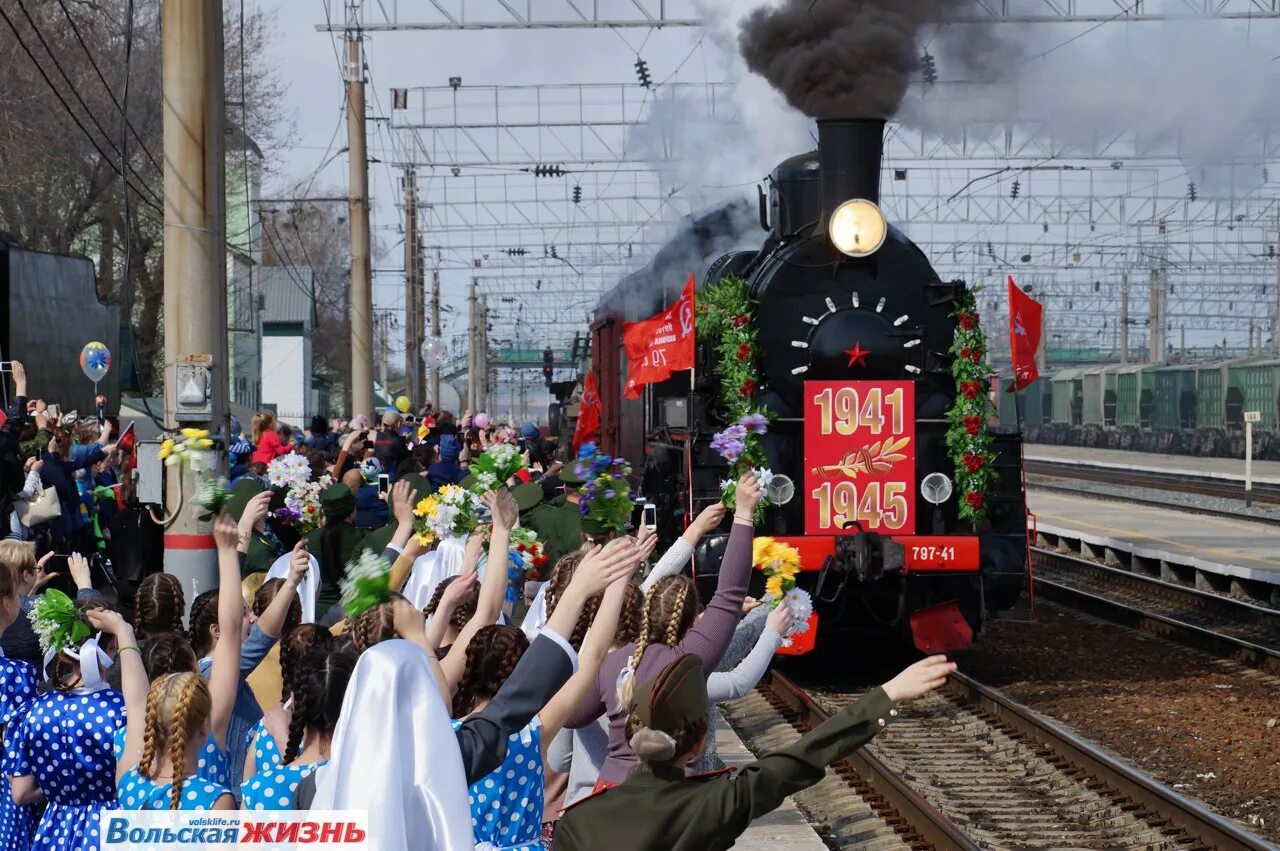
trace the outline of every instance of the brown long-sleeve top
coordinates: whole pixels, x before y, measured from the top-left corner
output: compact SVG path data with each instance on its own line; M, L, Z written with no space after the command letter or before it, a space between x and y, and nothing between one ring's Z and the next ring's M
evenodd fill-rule
M683 655L692 654L700 657L706 676L714 672L725 652L739 619L750 576L754 527L748 522L735 521L722 559L716 592L706 608L702 617L675 647L659 644L650 644L635 672L637 686L651 680L668 664ZM618 694L619 679L634 649L633 643L607 654L593 687L566 726L576 729L586 726L605 714L609 721L609 750L598 779L621 784L637 761L627 741L626 732L627 707L620 705Z

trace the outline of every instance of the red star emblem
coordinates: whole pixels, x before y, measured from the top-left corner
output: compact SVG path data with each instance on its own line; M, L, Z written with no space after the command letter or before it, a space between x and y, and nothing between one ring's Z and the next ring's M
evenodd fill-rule
M871 352L862 348L860 342L856 342L853 348L844 350L844 353L849 356L848 367L852 368L853 366L866 367L865 361Z

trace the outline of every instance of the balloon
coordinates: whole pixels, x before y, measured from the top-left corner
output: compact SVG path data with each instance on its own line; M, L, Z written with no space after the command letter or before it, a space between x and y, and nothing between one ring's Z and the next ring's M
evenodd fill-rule
M447 346L442 338L438 336L433 336L424 342L421 348L421 357L431 368L440 368L447 362L448 356Z
M108 373L111 363L111 354L103 343L94 341L85 345L80 355L80 363L83 373L94 383L100 382Z
M402 413L408 413L411 407L411 400L406 396L401 395L395 399L395 406L398 411Z
M473 419L473 423L476 428L484 429L489 427L491 423L490 416L483 412L480 412L475 415Z

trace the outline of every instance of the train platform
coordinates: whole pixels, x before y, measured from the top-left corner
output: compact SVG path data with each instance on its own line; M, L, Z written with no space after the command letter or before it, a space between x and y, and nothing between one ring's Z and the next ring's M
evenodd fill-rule
M1040 444L1025 444L1024 459L1028 462L1071 464L1120 470L1148 470L1161 473L1244 482L1244 459L1218 458L1111 450L1087 447ZM1280 462L1254 460L1253 475L1255 484L1280 484Z
M1075 553L1167 580L1280 606L1280 556L1276 545L1280 538L1280 528L1273 524L1212 516L1126 502L1088 494L1076 495L1028 488L1028 507L1035 515L1039 545Z
M778 848L800 851L823 851L827 847L792 800L788 798L778 809L752 822L750 827L735 843L734 848L750 851L765 851ZM727 765L736 768L754 761L755 757L734 730L721 719L715 730L715 738L718 754Z

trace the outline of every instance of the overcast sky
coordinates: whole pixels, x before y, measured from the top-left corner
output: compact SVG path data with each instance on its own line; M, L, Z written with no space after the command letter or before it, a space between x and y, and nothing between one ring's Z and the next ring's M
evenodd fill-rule
M970 90L945 101L935 94L922 119L957 129L975 115L1007 116L1015 108L1058 120L1053 133L1089 137L1122 131L1135 124L1150 138L1184 136L1204 150L1206 162L1155 166L1126 164L1120 171L1026 172L997 176L964 191L978 200L1009 198L1015 178L1023 201L1032 193L1052 207L1057 193L1089 206L1094 197L1164 197L1156 216L1196 218L1196 226L1179 230L1179 249L1204 258L1208 269L1228 242L1249 241L1243 256L1257 256L1275 235L1271 216L1256 233L1218 227L1236 214L1233 199L1272 199L1278 174L1264 187L1256 155L1247 167L1223 170L1206 165L1259 122L1274 120L1280 110L1275 21L1234 23L1066 25L1004 30L1013 45L1033 59L1010 59L1017 87ZM636 30L375 32L367 40L370 116L390 114L390 88L443 84L460 75L464 86L569 82L634 82L636 50L646 59L656 80L719 81L733 76L726 58L724 34L692 28ZM271 52L290 87L287 112L297 129L297 143L287 154L275 191L311 174L323 159L346 144L337 39L314 28L325 16L320 0L247 0L277 15L278 35ZM694 149L701 178L664 174L662 190L681 189L665 217L697 208L728 183L747 193L777 158L806 147L809 122L784 107L755 79L750 95L729 108L752 116L751 132L734 135L676 114L671 127ZM1037 224L944 228L906 224L914 239L948 245L946 252L932 249L941 273L1001 277L994 260L978 261L986 241L1029 244L1043 289L1060 288L1061 302L1050 313L1087 310L1099 277L1114 287L1106 273L1070 268L1082 242L1108 250L1139 237L1132 228L1106 236L1100 220L1059 228ZM376 163L369 170L374 206L374 239L386 252L375 259L376 307L403 307L397 171ZM886 183L886 205L909 211L919 200L946 199L987 162L931 164L915 163L908 183ZM445 301L462 317L471 255L462 247L444 258ZM1260 301L1254 279L1274 281L1274 270L1247 269L1212 284L1215 298ZM1164 196L1182 196L1194 180L1201 194L1227 198L1230 203L1209 212L1179 209ZM369 155L386 161L404 156L381 121L369 122ZM315 186L345 193L347 160L344 153L320 173ZM467 194L449 176L422 174L422 192L439 202L447 184L452 200ZM1181 302L1187 287L1175 294L1171 313L1203 317L1203 303ZM711 7L749 7L753 0L699 0ZM1211 276L1188 267L1185 273L1192 288ZM585 330L581 306L565 324ZM601 288L599 277L576 283L579 289ZM444 240L464 247L466 239L450 233ZM571 271L559 269L560 279L574 286ZM939 57L940 75L948 82L946 59Z

